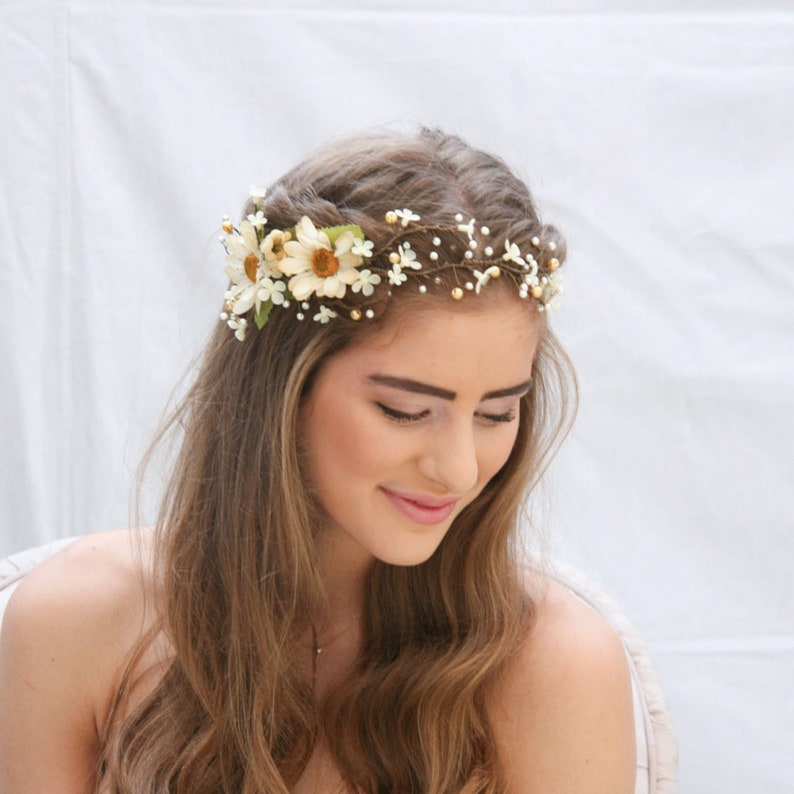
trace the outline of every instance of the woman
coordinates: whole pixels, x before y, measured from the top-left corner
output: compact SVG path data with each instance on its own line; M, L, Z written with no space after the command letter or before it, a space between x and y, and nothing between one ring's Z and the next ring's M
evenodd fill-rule
M311 157L265 191L254 191L241 224L223 223L230 284L223 313L195 384L171 422L184 436L157 527L132 544L127 532L87 537L38 568L14 594L0 638L0 704L2 719L0 785L4 792L498 792L631 792L635 775L631 689L623 647L615 634L570 593L520 569L514 548L521 499L538 478L567 422L568 366L548 327L546 310L555 298L565 248L555 229L541 224L527 189L499 160L440 132L424 130L415 136L377 135L346 140Z

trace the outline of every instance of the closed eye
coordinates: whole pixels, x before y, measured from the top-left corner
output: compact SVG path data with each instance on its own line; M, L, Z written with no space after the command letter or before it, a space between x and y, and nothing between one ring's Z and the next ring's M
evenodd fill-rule
M429 409L415 414L403 412L376 401L377 407L381 410L384 415L395 422L403 424L408 424L419 421L429 415Z
M512 410L499 414L478 414L486 423L491 424L508 423L514 421L516 418L517 414L516 410Z

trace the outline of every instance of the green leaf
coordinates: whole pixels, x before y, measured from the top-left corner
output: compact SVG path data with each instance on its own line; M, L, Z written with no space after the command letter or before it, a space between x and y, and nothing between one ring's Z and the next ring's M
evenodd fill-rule
M328 237L330 244L333 246L341 235L347 231L351 231L355 237L362 240L366 239L360 226L353 224L343 225L323 228L318 230L325 233Z
M258 329L261 330L268 319L274 305L271 301L261 303L259 310L255 314L254 319Z

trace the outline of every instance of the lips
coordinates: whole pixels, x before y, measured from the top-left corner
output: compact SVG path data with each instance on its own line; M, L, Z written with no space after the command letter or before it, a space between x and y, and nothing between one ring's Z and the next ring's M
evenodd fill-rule
M433 495L394 491L381 486L381 490L395 508L401 513L414 522L425 525L437 524L446 520L453 511L458 502L460 497L439 497Z

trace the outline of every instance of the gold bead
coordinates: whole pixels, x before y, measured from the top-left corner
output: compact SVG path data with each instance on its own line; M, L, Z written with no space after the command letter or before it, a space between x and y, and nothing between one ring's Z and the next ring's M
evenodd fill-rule
M391 224L396 224L398 221L398 217L395 211L388 211L385 215L385 219L386 223Z
M350 312L350 317L353 321L357 321L361 320L362 316L362 312L360 310L356 309L352 309Z
M457 301L462 299L464 295L464 291L460 287L456 287L452 289L451 294L452 299Z
M222 224L222 230L228 234L232 232L233 230L233 225L231 221L224 221Z
M556 258L552 258L548 261L547 266L550 271L556 271L560 266L560 261Z
M390 263L393 264L398 264L401 260L400 254L396 252L391 252L393 253L390 253L388 258Z
M543 288L537 285L532 287L530 291L533 297L534 298L538 299L542 296L543 292Z

